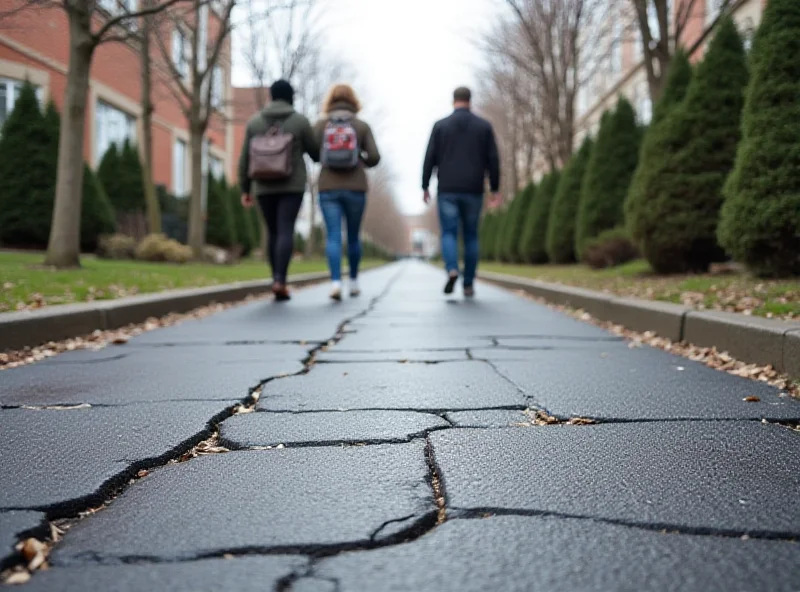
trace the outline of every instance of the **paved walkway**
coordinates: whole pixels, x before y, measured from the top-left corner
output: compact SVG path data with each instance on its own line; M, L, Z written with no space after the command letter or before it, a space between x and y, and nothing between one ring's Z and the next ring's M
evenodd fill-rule
M123 346L64 354L46 362L0 373L0 555L8 556L19 535L40 532L45 519L71 518L69 530L51 554L51 566L19 589L82 591L381 591L666 590L699 591L800 590L800 448L800 434L778 424L800 421L800 403L761 383L740 379L648 347L632 349L618 337L482 283L475 302L441 295L442 272L410 261L364 274L361 298L329 303L325 286L303 290L288 304L255 302L206 319L144 334ZM214 433L221 419L217 445L233 451L169 462ZM254 412L230 415L230 409L262 385ZM537 409L561 420L559 425L533 425ZM115 498L104 508L81 519L75 515ZM573 418L593 418L595 425L565 425Z

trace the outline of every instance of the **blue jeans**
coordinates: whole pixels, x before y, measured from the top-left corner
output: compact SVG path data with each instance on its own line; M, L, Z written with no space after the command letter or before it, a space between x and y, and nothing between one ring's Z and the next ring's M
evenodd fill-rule
M320 192L320 204L327 231L326 253L332 280L338 282L341 278L342 237L342 219L344 218L347 230L348 256L351 279L357 279L361 255L360 228L365 208L366 200L365 192L346 190Z
M458 250L458 233L460 220L464 245L464 262L463 285L468 288L473 285L479 256L478 228L484 197L480 194L448 193L440 193L437 199L441 230L441 236L442 256L448 273L459 271Z

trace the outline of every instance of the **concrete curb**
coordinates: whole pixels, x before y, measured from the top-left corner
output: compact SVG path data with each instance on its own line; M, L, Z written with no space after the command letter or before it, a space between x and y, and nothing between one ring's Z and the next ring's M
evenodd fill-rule
M88 334L96 330L116 329L130 324L143 322L152 317L160 317L170 313L182 313L215 303L225 303L243 300L249 295L263 294L270 291L272 284L271 279L233 283L201 288L184 289L96 302L54 306L32 311L11 312L0 315L0 351L19 349ZM323 281L330 276L326 271L289 276L288 284L299 287Z
M800 322L783 321L732 313L712 311L698 311L678 304L619 297L599 292L554 284L494 272L480 272L480 278L508 289L521 290L555 304L581 308L599 320L612 322L638 332L652 331L673 341L683 341L705 347L715 347L743 361L763 365L772 365L777 371L800 377Z

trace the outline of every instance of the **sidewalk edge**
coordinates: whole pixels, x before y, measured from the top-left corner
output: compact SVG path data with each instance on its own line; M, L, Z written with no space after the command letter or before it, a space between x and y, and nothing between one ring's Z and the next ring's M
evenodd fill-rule
M513 290L520 290L551 303L584 310L599 320L612 322L638 332L650 331L676 342L683 341L703 347L714 347L746 362L773 366L777 371L800 377L800 322L784 321L718 311L700 311L680 305L664 302L622 297L596 291L556 284L510 275L484 271L479 273L480 279Z
M14 350L89 334L96 330L109 330L144 321L152 317L160 317L170 313L184 313L200 307L216 303L225 303L243 300L250 295L258 295L271 291L272 280L257 280L224 284L201 288L180 289L110 300L48 307L33 311L8 312L0 316L0 351ZM325 271L289 276L288 285L299 287L321 282L329 278L329 273Z

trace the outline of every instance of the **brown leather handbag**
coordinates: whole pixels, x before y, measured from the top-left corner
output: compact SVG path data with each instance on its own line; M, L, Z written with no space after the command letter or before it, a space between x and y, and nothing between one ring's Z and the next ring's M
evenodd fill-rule
M260 181L269 181L284 180L291 177L293 170L292 163L294 138L292 134L284 132L281 126L276 123L270 126L265 134L252 137L249 146L249 162L248 175L250 179Z

